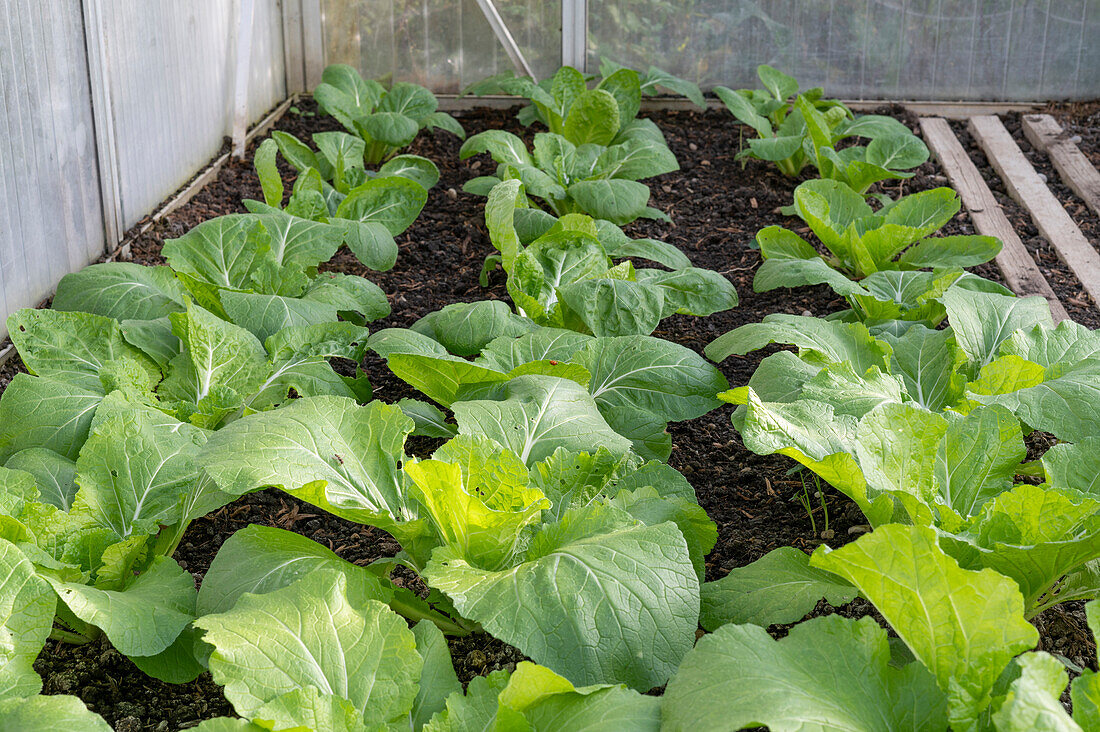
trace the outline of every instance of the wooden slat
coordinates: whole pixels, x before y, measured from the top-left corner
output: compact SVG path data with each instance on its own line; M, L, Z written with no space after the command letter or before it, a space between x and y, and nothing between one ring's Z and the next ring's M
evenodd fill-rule
M1098 215L1100 215L1100 174L1095 167L1050 115L1039 114L1037 115L1023 115L1022 120L1023 131L1028 140L1038 149L1047 153L1063 181Z
M1095 305L1100 306L1100 256L1031 165L997 116L973 116L969 122L969 129L983 149L991 164L1003 180L1010 195L1027 210L1042 236L1051 243L1062 260L1078 278Z
M958 192L977 230L982 234L999 238L1004 246L995 261L1011 290L1022 296L1041 296L1047 299L1055 322L1060 322L1068 318L1067 313L1013 228L977 169L951 130L948 122L942 118L922 118L920 122L924 140L941 165L953 186Z

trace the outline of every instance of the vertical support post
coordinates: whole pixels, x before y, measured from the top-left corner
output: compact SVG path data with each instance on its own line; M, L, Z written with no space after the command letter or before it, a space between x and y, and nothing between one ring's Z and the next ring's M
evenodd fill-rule
M588 33L587 0L562 0L561 4L562 12L562 43L561 62L563 66L571 66L582 72L586 72L587 58L587 37Z
M254 0L238 0L236 48L236 63L234 87L234 100L232 130L233 155L239 159L244 158L248 120L248 100L253 22Z
M301 92L305 91L305 71L303 55L303 30L301 0L283 0L282 5L284 53L284 62L286 78L286 92L288 97Z
M98 174L103 214L106 252L111 252L123 240L124 228L115 132L108 60L101 5L102 0L83 0L82 5L85 43L88 62Z
M313 90L321 81L321 77L325 64L325 55L323 37L323 16L321 0L301 0L302 22L302 40L305 90Z

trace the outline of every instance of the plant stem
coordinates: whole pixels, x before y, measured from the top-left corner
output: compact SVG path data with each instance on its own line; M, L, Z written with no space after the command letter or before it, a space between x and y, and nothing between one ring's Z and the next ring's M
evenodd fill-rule
M388 602L391 609L409 620L416 621L427 619L434 623L444 634L454 636L466 636L477 630L481 626L467 627L438 613L427 613L395 597Z
M74 645L82 645L90 642L94 639L84 635L69 631L54 627L51 631L49 639Z

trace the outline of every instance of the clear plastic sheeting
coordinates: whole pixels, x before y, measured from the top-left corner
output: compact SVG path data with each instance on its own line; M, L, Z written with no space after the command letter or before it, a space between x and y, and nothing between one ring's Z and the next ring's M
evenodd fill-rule
M708 87L718 84L739 88L756 84L755 66L766 62L795 75L807 85L824 85L832 96L861 99L990 100L1002 101L1094 98L1100 96L1100 0L605 0L588 2L588 71L597 71L601 55L642 69L652 64ZM368 77L415 81L441 92L454 92L486 76L513 68L475 0L321 0L325 63L348 62ZM528 62L540 78L554 72L562 56L561 0L494 0Z
M322 0L322 21L325 64L344 63L357 67L366 78L392 78L396 81L410 81L428 86L438 93L453 93L487 76L513 69L512 64L475 0ZM495 0L496 7L536 75L540 77L552 74L560 64L561 42L561 0Z
M595 70L602 55L636 66L655 65L709 87L720 84L736 88L756 86L755 66L766 62L796 76L806 86L825 86L830 96L859 99L993 100L1004 101L1100 97L1100 0L704 0L607 0L589 3L589 67Z

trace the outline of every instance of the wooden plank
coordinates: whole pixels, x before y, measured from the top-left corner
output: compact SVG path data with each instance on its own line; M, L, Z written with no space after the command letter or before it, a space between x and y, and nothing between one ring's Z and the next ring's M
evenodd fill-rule
M995 261L1011 290L1022 296L1041 296L1047 299L1055 323L1069 318L1067 313L1013 228L977 169L943 118L921 118L920 123L924 139L958 193L976 228L981 234L998 237L1004 245Z
M1022 124L1024 134L1036 149L1046 152L1063 181L1098 215L1100 215L1100 174L1095 167L1050 115L1023 115Z
M1096 306L1100 306L1100 256L1031 165L999 118L991 115L971 117L969 129L1004 182L1010 195L1027 210L1042 236L1053 245L1060 258L1076 276Z

